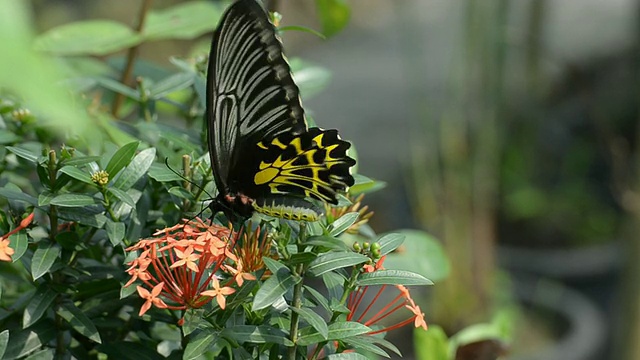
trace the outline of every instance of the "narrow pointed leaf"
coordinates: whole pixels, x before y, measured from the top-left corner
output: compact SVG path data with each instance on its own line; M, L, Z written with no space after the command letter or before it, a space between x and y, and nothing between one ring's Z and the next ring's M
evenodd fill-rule
M301 330L301 334L298 338L297 345L306 346L328 340L341 340L345 338L351 337L367 333L371 331L369 327L357 322L345 321L347 322L337 322L329 325L328 336L325 338L312 327L308 327Z
M228 327L222 331L221 335L231 338L241 343L247 342L259 344L274 343L292 347L293 343L287 338L288 334L279 329L270 326L236 325L238 326Z
M6 187L0 189L0 197L3 197L9 200L13 200L22 201L26 202L34 206L38 206L38 200L34 197L25 193L18 189L18 190Z
M74 166L73 166L68 165L61 168L60 171L61 172L70 176L73 178L89 184L94 184L92 180L91 179L91 174L78 168Z
M81 207L98 204L98 201L96 199L90 196L81 194L73 194L69 193L55 196L54 198L50 200L50 204L59 206L64 207Z
M254 298L252 307L253 311L256 311L270 306L280 298L296 284L301 281L300 277L294 275L285 268L282 268L263 283Z
M9 339L9 331L7 330L3 330L5 331L0 332L0 359L2 359L6 351Z
M357 220L359 216L359 212L351 212L344 215L338 219L334 221L331 225L330 236L336 237L341 234L354 224Z
M57 294L55 291L46 285L40 285L27 305L23 314L23 328L26 328L30 326L40 319L45 312L49 309L56 298Z
M115 187L110 187L109 189L108 187L108 192L115 196L117 199L128 205L133 208L137 207L136 206L136 203L130 195L126 192L122 190Z
M296 308L290 306L289 308L294 312L300 315L300 317L306 321L310 325L321 335L326 339L328 336L328 329L327 322L320 316L312 310L308 308Z
M134 156L140 142L136 141L125 145L116 151L109 161L105 169L105 171L109 174L109 178L112 179L117 175L117 173L130 163Z
M31 264L31 273L34 281L36 280L48 272L58 257L60 253L60 248L58 245L49 243L45 241L40 241L38 248L34 252Z
M12 262L15 262L21 258L25 253L28 247L28 238L25 231L21 231L15 234L14 234L9 237L10 243L10 247L15 250L12 256Z
M333 354L330 355L325 359L330 360L369 360L370 358L364 355L357 353L340 353L338 354Z
M183 72L174 74L153 85L150 89L150 98L153 99L158 100L173 92L175 92L186 88L192 85L195 77L195 73L191 72Z
M197 359L201 358L203 354L213 347L215 341L219 336L215 333L206 331L200 333L194 338L190 340L185 349L182 359L185 360Z
M387 254L393 251L399 247L404 242L405 236L401 234L395 233L391 233L383 236L375 242L378 242L380 246L380 251L382 256Z
M121 222L115 222L109 219L105 222L105 228L108 237L113 246L120 245L125 235L125 224Z
M58 309L57 313L70 324L73 329L79 333L97 343L101 343L101 339L96 327L93 323L81 310L71 303L65 303Z
M10 151L19 157L33 163L37 163L39 158L39 155L28 150L17 147L9 146L5 148Z
M305 241L304 245L313 246L321 246L333 250L341 251L345 251L349 250L349 246L348 246L341 240L334 237L326 236L311 236Z
M114 187L125 191L132 187L139 179L146 175L152 164L155 158L156 152L156 148L150 148L143 150L134 157L116 180L114 184Z
M35 42L35 48L40 51L58 55L104 55L119 51L130 47L140 42L140 37L124 24L108 20L91 20L87 21L78 21L62 25L49 30L37 38Z
M399 270L380 270L360 275L357 281L357 285L361 286L384 285L433 285L432 281L418 274L407 271Z
M165 164L157 163L153 163L150 168L148 172L148 176L159 182L181 181L183 180L180 176L169 169L167 167Z
M99 161L101 157L99 156L77 156L79 157L74 157L63 161L64 166L76 167Z
M364 255L352 252L330 252L321 255L309 265L308 271L315 276L318 276L333 270L364 263L370 259Z

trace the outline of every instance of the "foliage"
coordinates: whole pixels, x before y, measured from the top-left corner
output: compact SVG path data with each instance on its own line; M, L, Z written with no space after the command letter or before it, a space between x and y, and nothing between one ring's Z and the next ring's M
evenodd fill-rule
M30 357L118 358L199 357L234 358L362 358L361 352L382 355L398 350L379 334L409 322L426 327L422 314L404 286L431 284L422 274L382 268L383 260L403 255L392 253L403 244L404 235L377 236L366 223L373 218L357 198L352 205L347 198L320 222L306 224L255 216L249 223L233 228L221 216L206 222L197 217L214 191L203 121L205 56L170 60L175 68L165 69L139 59L135 64L136 86L132 88L116 80L129 62L111 54L148 41L195 38L212 28L222 8L207 2L190 2L149 14L145 27L137 33L113 21L94 20L64 25L33 39L24 8L19 2L3 2L2 19L10 19L11 31L2 32L25 42L5 42L18 51L0 60L1 75L9 74L9 62L16 64L12 76L0 77L0 193L0 260L1 281L0 306L0 355L7 359ZM321 89L328 72L301 62L295 68L303 96ZM345 26L345 7L341 1L318 1L328 36ZM350 197L383 187L377 182L359 174ZM422 271L444 276L446 264L437 250ZM398 300L398 307L390 310L383 306L390 290ZM371 307L382 304L374 318L365 318ZM367 289L379 290L374 300L363 296ZM120 108L114 105L120 95L126 99ZM415 263L419 253L405 254ZM95 60L94 55L106 56L105 62ZM399 315L404 311L403 319L382 319ZM24 44L35 43L36 52Z

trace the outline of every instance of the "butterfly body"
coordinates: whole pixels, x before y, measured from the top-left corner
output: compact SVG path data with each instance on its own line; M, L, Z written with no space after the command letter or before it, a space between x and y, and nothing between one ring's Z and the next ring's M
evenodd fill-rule
M345 192L354 182L349 170L356 162L346 154L350 144L340 139L336 130L325 130L307 127L299 97L299 91L293 79L274 26L261 6L253 0L240 0L233 4L224 15L214 35L208 71L206 117L212 169L219 194L210 205L213 212L223 211L229 219L249 217L255 211L268 215L297 220L315 221L320 215L320 210L305 197L336 204L338 192Z

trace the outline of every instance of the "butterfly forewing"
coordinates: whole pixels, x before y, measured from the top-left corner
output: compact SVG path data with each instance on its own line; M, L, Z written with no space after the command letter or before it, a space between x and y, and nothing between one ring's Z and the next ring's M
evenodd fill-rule
M303 133L306 129L303 110L300 104L298 89L291 76L289 67L282 53L282 46L264 10L254 0L241 0L236 3L225 13L214 36L208 71L207 100L207 119L209 127L209 147L217 185L220 191L228 187L229 174L231 169L244 158L243 152L252 151L252 147L264 138L273 137L284 132Z
M214 35L207 77L207 116L209 148L214 176L219 193L212 206L214 213L222 209L229 217L249 217L254 210L268 215L297 220L316 220L320 210L304 198L310 198L336 204L338 192L344 192L354 181L349 168L356 163L346 153L351 144L340 139L336 130L307 129L299 94L274 26L261 6L254 0L238 0L225 12Z

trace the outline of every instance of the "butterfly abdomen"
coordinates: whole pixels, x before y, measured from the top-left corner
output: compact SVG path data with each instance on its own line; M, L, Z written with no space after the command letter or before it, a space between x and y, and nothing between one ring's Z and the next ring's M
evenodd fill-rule
M320 209L314 206L311 203L300 198L288 197L280 196L282 197L275 197L260 199L252 203L254 209L260 213L269 216L282 218L290 220L303 221L317 221L322 213Z

